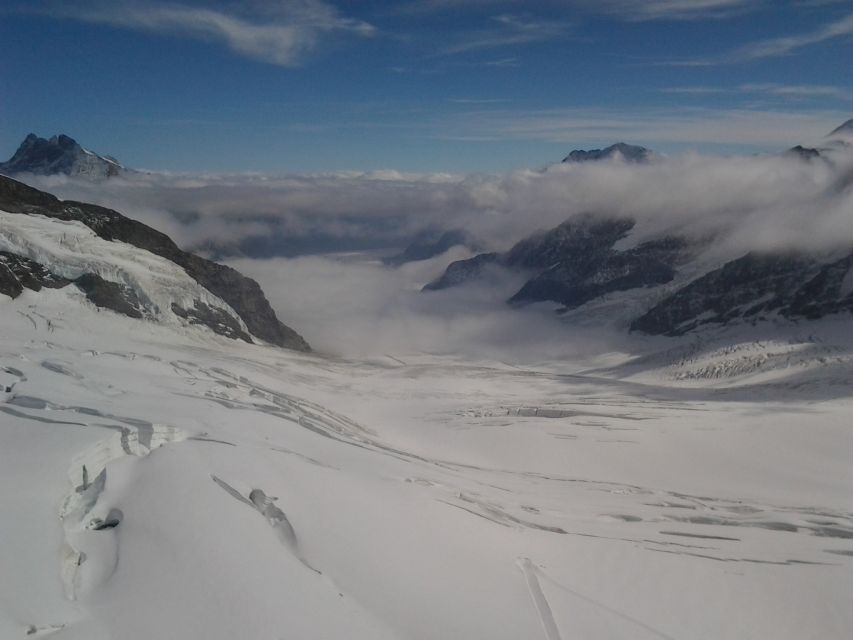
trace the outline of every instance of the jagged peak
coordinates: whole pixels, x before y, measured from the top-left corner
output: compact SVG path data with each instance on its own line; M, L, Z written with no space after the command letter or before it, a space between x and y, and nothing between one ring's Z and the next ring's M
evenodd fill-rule
M650 159L655 154L650 149L637 145L633 145L623 142L617 142L607 147L600 149L583 150L579 149L574 150L567 156L563 160L564 163L575 162L585 162L603 160L619 156L624 160L628 162L644 162Z
M0 163L0 170L7 174L30 173L44 175L61 174L94 178L106 178L118 175L128 170L113 158L103 156L84 148L73 138L63 133L56 134L48 138L42 138L31 132L26 137L12 157L6 162Z

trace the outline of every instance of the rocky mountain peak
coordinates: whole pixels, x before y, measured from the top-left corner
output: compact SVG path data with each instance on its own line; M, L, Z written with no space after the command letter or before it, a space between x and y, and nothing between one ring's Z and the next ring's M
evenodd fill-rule
M581 150L574 150L567 156L563 159L563 163L585 162L605 160L611 159L617 157L621 157L624 161L634 163L640 163L648 161L655 154L650 150L641 146L627 144L623 142L618 142L603 149Z
M58 134L46 139L30 133L26 137L13 156L6 162L0 164L0 172L11 175L25 173L44 175L63 174L73 176L80 176L94 179L105 178L119 175L128 170L113 158L99 155L84 148L74 139L64 134Z

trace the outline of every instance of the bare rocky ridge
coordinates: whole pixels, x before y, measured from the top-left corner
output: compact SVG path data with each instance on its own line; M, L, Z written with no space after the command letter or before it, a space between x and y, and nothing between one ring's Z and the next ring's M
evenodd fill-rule
M563 160L564 163L576 162L586 162L621 158L624 162L637 163L646 162L655 155L651 150L641 146L627 144L622 142L618 142L603 149L583 150L574 150L567 156Z
M311 348L299 334L279 321L257 282L244 276L232 268L205 259L180 249L168 236L137 221L130 219L111 209L79 202L63 201L8 177L0 176L0 209L13 213L44 215L53 219L81 221L103 239L124 242L169 260L179 265L199 284L231 306L243 321L252 335L275 345L308 352ZM221 318L213 320L209 314L192 310L195 321L223 334L248 339L246 332L222 329Z

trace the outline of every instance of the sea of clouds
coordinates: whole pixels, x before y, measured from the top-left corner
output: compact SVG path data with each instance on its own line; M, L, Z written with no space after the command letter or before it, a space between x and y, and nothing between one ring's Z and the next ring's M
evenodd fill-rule
M587 335L577 341L577 329L568 330L545 304L519 313L503 303L521 284L520 275L495 273L493 279L456 290L420 294L419 288L442 273L449 262L472 255L460 246L442 256L394 268L383 265L381 257L399 252L420 230L466 229L484 250L505 250L524 237L581 214L633 218L637 223L629 243L668 233L714 239L709 250L724 261L753 250L802 250L811 252L853 248L853 145L828 140L819 159L806 160L794 154L722 157L690 153L636 165L617 160L580 164L558 163L545 168L494 175L405 174L393 171L289 175L183 175L139 172L97 183L60 176L26 176L25 181L62 198L97 203L123 212L169 234L180 245L224 260L259 281L282 318L322 350L348 355L412 351L451 353L472 351L500 356L522 351L532 358L600 346L597 336Z

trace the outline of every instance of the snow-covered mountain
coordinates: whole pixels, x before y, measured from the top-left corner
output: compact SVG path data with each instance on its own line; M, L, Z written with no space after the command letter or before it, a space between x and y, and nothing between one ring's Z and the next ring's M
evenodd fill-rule
M0 172L9 175L28 173L43 175L63 174L94 179L108 178L130 171L112 157L99 155L82 147L73 139L63 134L56 135L48 139L41 138L31 133L23 141L11 159L0 164Z
M601 213L578 215L547 231L539 231L519 241L507 251L485 253L451 263L442 275L425 286L424 291L435 291L471 283L504 269L527 280L506 302L518 306L539 302L555 303L570 319L575 311L587 321L594 321L597 314L601 322L644 333L674 335L687 333L708 324L721 325L778 318L797 321L853 312L853 244L837 244L830 249L762 246L759 250L720 248L720 244L740 244L721 239L722 233L691 233L689 229L649 231L627 212L619 215ZM820 161L837 173L827 190L827 202L848 197L853 181L848 159L837 163L819 150L797 146L786 154L803 162ZM849 122L832 132L829 143L844 146L842 132L851 128Z
M677 267L690 256L690 244L682 238L669 237L653 240L624 251L614 249L614 245L634 227L634 221L626 219L599 219L588 215L568 221L549 231L538 233L518 243L505 253L488 253L452 263L441 277L425 286L425 290L439 290L458 285L481 276L484 270L496 266L528 274L530 278L508 301L520 305L540 301L553 301L569 309L578 307L591 300L612 292L664 284L674 279Z
M78 202L62 201L10 178L0 177L0 291L15 298L26 289L39 290L43 287L63 287L73 283L92 303L130 316L173 325L197 324L223 335L251 342L253 337L280 346L301 350L310 348L301 336L278 320L258 284L229 267L215 263L179 249L166 235L110 209Z
M637 314L623 319L632 329L652 334L683 334L705 324L724 324L739 320L754 321L774 315L795 319L815 319L831 314L853 311L853 249L833 253L781 252L747 253L709 270L701 264L706 243L675 236L661 236L624 249L616 247L617 242L627 238L635 221L587 216L570 220L549 231L538 233L518 243L507 252L483 254L450 264L444 274L424 287L425 291L434 291L460 285L482 277L488 269L498 267L527 275L529 280L507 301L515 306L538 302L555 302L565 312L615 293L635 291L645 299L645 308L625 307L624 312Z

